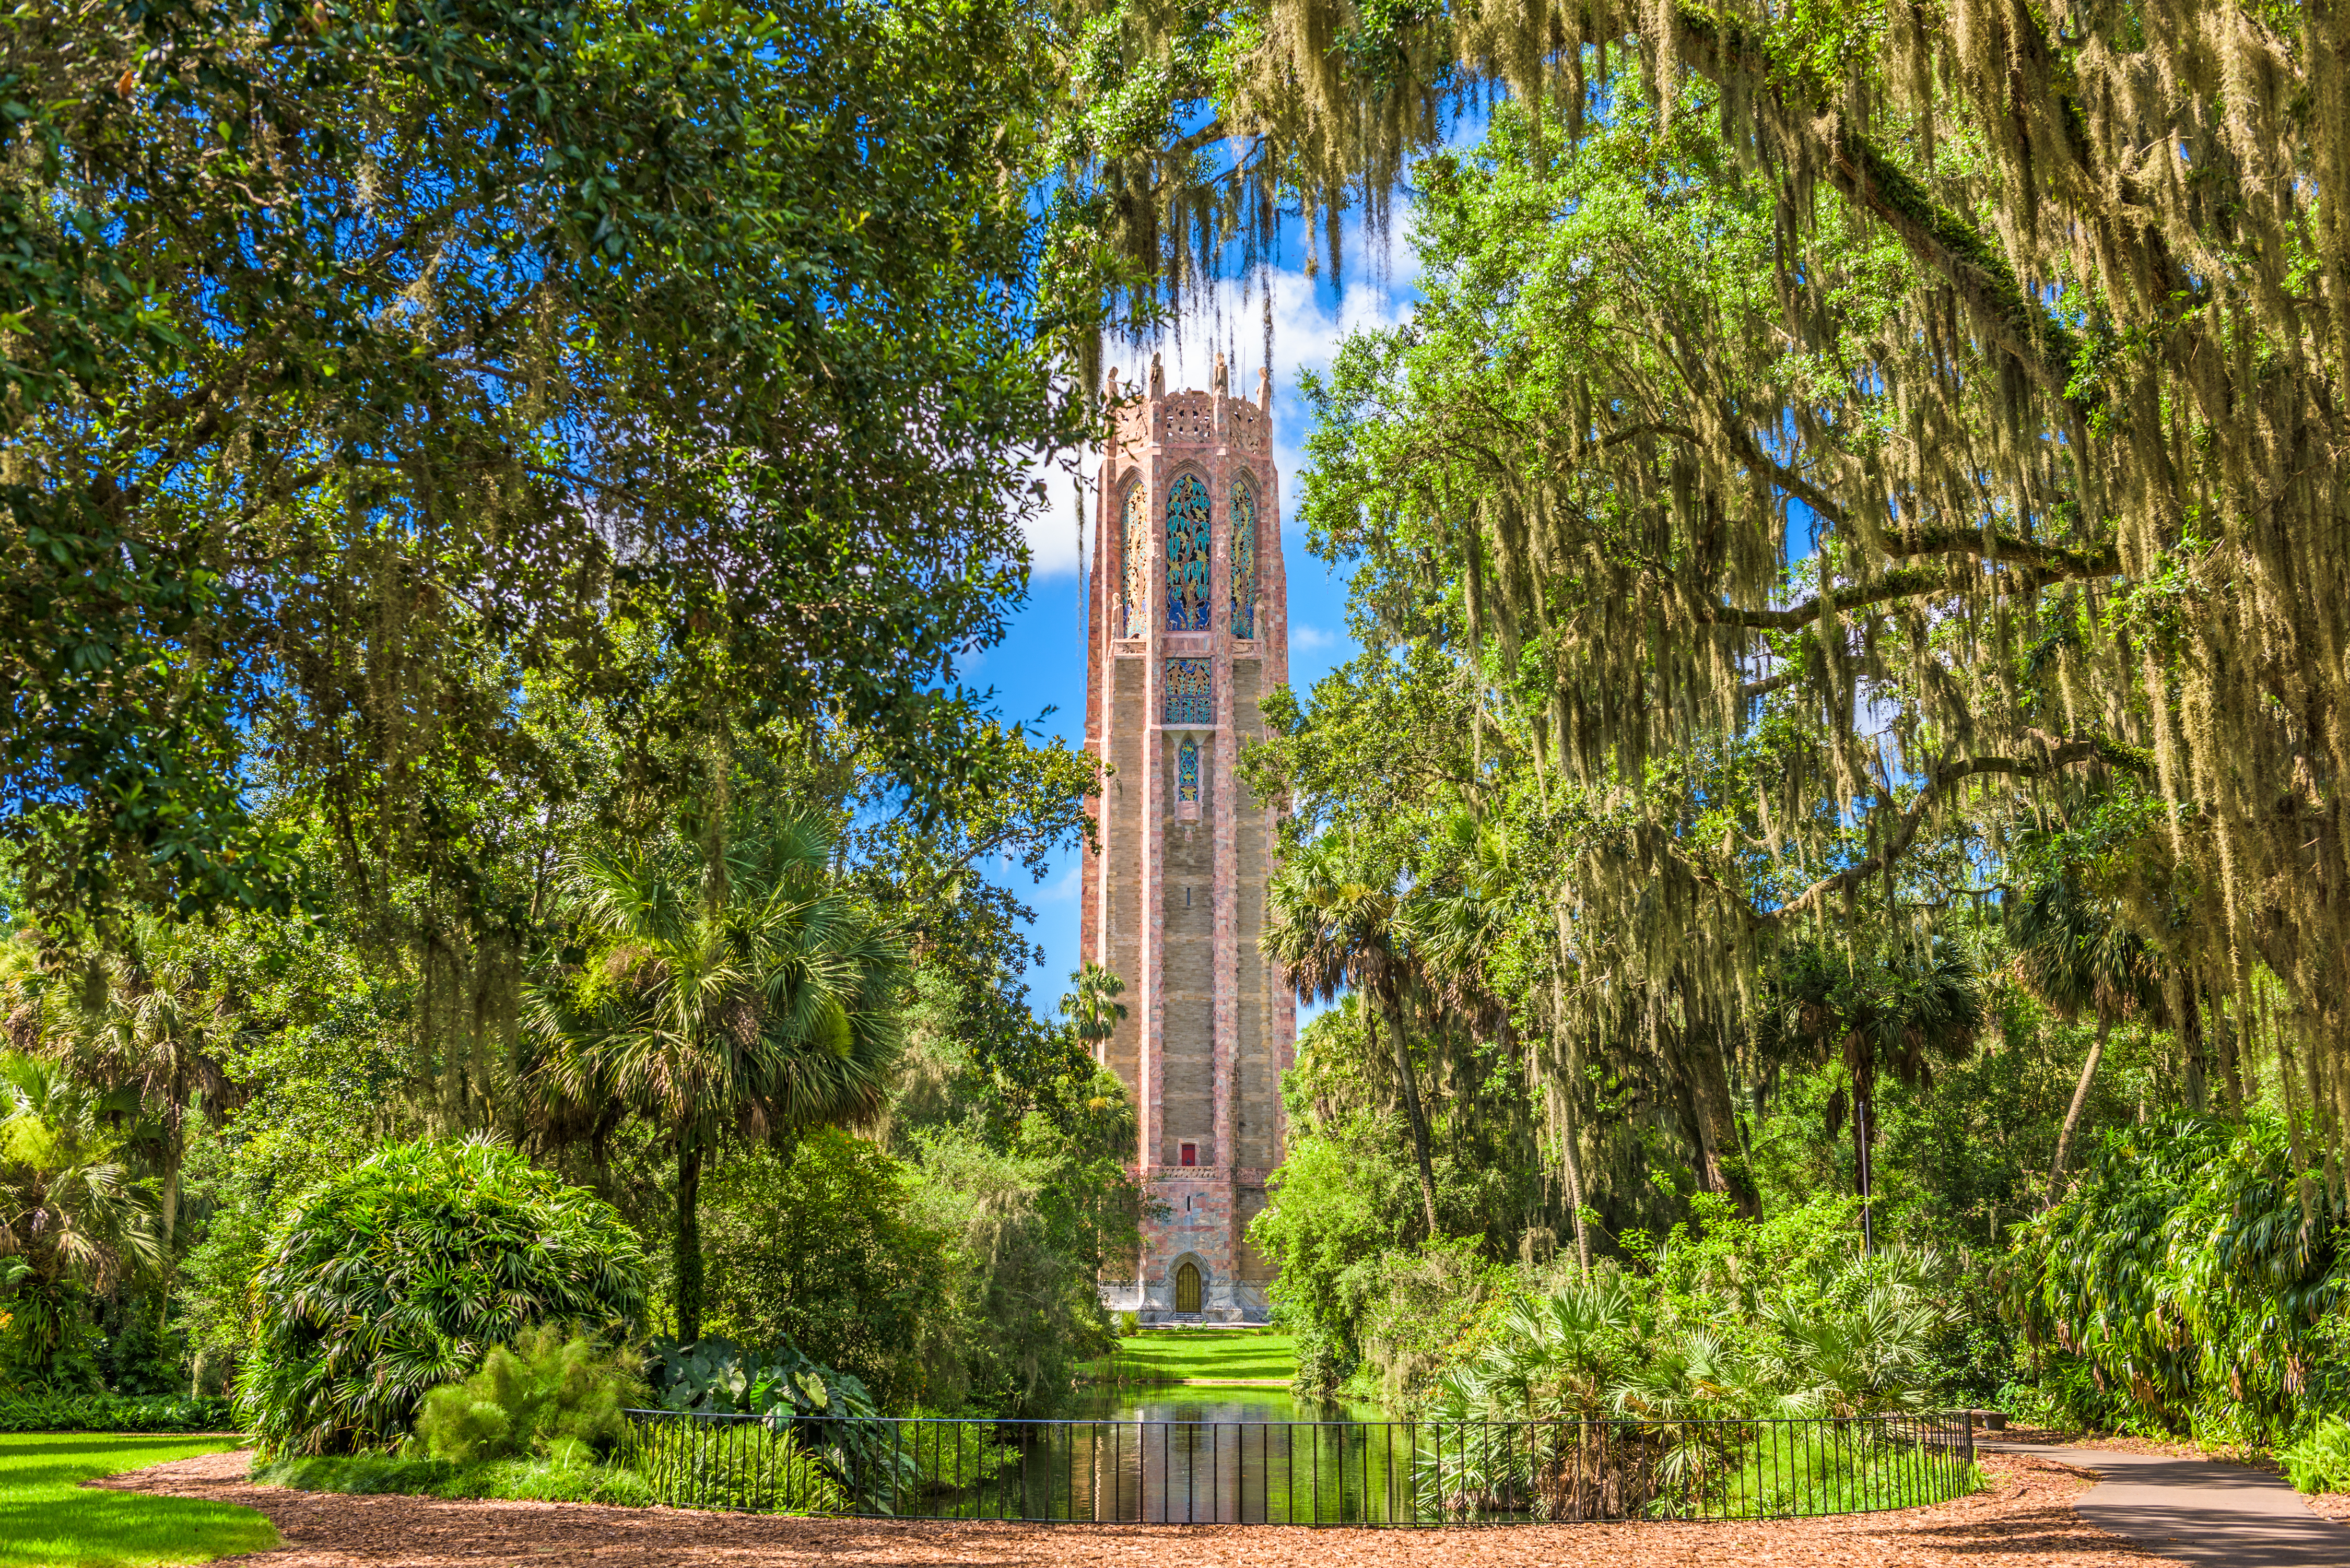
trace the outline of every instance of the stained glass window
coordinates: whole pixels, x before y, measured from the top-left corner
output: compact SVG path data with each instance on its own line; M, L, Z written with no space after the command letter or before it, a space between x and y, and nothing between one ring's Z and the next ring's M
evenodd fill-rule
M1129 638L1146 637L1149 628L1148 506L1147 487L1139 483L1133 486L1126 506L1123 531L1125 555L1124 570L1124 621L1120 635Z
M1180 744L1178 754L1178 798L1180 803L1196 803L1199 798L1200 769L1200 750L1195 739L1187 736Z
M1167 504L1167 629L1178 631L1206 630L1209 627L1210 493L1203 481L1188 472L1176 478Z
M1233 487L1231 506L1232 535L1231 587L1231 616L1232 636L1241 639L1254 639L1255 631L1257 544L1257 511L1253 487L1243 480Z
M1171 724L1193 724L1211 725L1215 722L1210 661L1204 659L1169 659L1166 667L1165 723Z

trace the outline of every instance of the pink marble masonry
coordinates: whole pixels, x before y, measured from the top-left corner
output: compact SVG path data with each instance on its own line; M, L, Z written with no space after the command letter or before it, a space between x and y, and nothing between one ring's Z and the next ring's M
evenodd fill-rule
M1272 1269L1245 1241L1246 1223L1263 1207L1265 1174L1281 1161L1284 1135L1279 1083L1295 1053L1295 1002L1257 950L1283 803L1249 798L1234 770L1238 749L1263 737L1262 696L1287 681L1285 581L1270 435L1270 386L1262 375L1255 400L1232 398L1220 356L1211 390L1166 393L1155 357L1148 387L1109 390L1118 408L1116 439L1100 468L1088 606L1087 747L1103 769L1103 792L1091 805L1097 842L1084 862L1083 956L1120 976L1129 1014L1103 1049L1103 1060L1135 1094L1140 1124L1136 1168L1153 1210L1130 1277L1104 1280L1105 1301L1152 1319L1174 1317L1175 1272L1188 1257L1202 1273L1204 1319L1261 1321ZM1169 497L1186 475L1203 483L1211 497L1207 628L1169 628ZM1234 493L1253 487L1256 530L1254 637L1235 637L1232 602ZM1170 705L1169 659L1207 661L1211 701L1199 711L1195 665ZM1179 752L1187 738L1198 746L1197 800L1180 799Z

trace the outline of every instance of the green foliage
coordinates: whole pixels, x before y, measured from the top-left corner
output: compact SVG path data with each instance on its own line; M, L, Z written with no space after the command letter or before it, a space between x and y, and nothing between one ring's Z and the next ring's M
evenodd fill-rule
M0 1554L12 1568L126 1568L142 1564L170 1564L266 1552L279 1543L277 1532L267 1518L254 1510L205 1500L153 1496L89 1488L79 1483L92 1477L114 1474L234 1448L234 1439L182 1439L92 1435L85 1437L0 1436L0 1516L9 1522Z
M586 1453L609 1454L628 1434L624 1409L641 1404L644 1386L634 1369L639 1358L628 1351L614 1351L575 1334L567 1336L554 1324L540 1324L519 1335L511 1348L494 1344L485 1352L478 1367L463 1381L427 1392L415 1416L414 1436L429 1457L462 1466L525 1455L546 1456L559 1461Z
M635 1433L630 1458L660 1502L678 1507L823 1514L849 1511L849 1493L840 1478L839 1455L808 1434L757 1421L704 1425L687 1419L656 1423ZM916 1489L921 1475L914 1459L893 1448L869 1445L862 1456L873 1485L860 1500L868 1509L886 1511L889 1498Z
M244 1366L238 1407L263 1447L271 1452L334 1453L387 1445L405 1436L425 1391L465 1375L488 1350L540 1324L572 1324L599 1334L625 1335L641 1320L646 1286L642 1249L609 1207L490 1141L400 1145L306 1193L276 1232L254 1285L263 1311L261 1331Z
M1134 1235L1134 1189L1122 1163L1097 1145L1068 1136L1048 1115L1033 1111L1002 1145L971 1124L931 1128L909 1137L907 1147L918 1173L912 1210L919 1222L947 1233L965 1265L951 1299L945 1329L961 1349L960 1388L938 1388L942 1403L966 1403L1012 1415L1048 1414L1067 1399L1083 1367L1108 1350L1112 1336L1097 1285L1106 1262L1126 1255L1117 1249ZM1101 1096L1123 1113L1128 1102L1112 1080Z
M157 1432L218 1432L234 1428L234 1416L230 1399L215 1397L135 1397L17 1392L0 1395L0 1433L85 1431L130 1433Z
M2047 1380L2074 1421L2139 1419L2218 1442L2276 1442L2314 1416L2350 1411L2350 1265L2341 1243L2343 1217L2329 1202L2321 1173L2297 1171L2282 1127L2263 1116L2238 1127L2198 1117L2108 1132L2077 1184L2055 1208L2021 1230L2002 1277L2003 1303L2039 1353L2058 1367L2074 1358L2087 1377Z
M793 1345L814 1361L854 1374L884 1410L900 1411L929 1397L936 1378L952 1385L954 1347L944 1340L944 1307L957 1290L962 1264L948 1231L913 1219L912 1171L867 1139L829 1128L799 1138L785 1157L761 1146L741 1151L714 1168L705 1188L703 1245L710 1265L710 1335L752 1345Z
M2295 1489L2307 1493L2350 1492L2350 1421L2339 1416L2329 1416L2315 1423L2294 1442L2279 1449L2277 1457Z
M515 1459L461 1464L442 1459L400 1457L383 1453L342 1456L288 1456L256 1466L253 1477L259 1483L309 1490L359 1495L399 1493L453 1499L484 1499L646 1506L659 1501L645 1477L623 1465L585 1462L576 1455L540 1459Z
M519 732L515 692L542 677L653 741L714 711L822 712L873 726L931 780L961 771L937 731L962 650L994 641L1024 582L1024 455L1071 435L1031 302L1038 223L1024 200L1033 64L1003 5L485 5L460 17L240 0L229 10L109 2L16 28L0 206L0 316L20 337L0 364L11 442L28 455L0 494L12 699L0 779L40 907L98 913L129 903L285 909L311 865L249 785L258 772L339 820L348 869L446 878L430 892L463 935L494 940L511 912L469 902L509 825L495 792L560 795L566 760ZM693 762L643 743L635 753L672 789Z
M787 1341L766 1350L750 1350L718 1338L691 1342L655 1341L650 1366L651 1391L660 1408L679 1412L772 1416L787 1420L802 1416L827 1418L871 1417L879 1412L868 1391L858 1378L813 1361Z
M532 995L527 1020L535 1052L529 1069L557 1128L608 1128L621 1114L640 1116L671 1140L678 1166L673 1254L679 1337L699 1338L705 1295L699 1189L709 1150L723 1128L741 1127L775 1139L819 1125L871 1118L883 1104L900 1042L896 1001L905 959L898 936L833 871L836 836L826 814L776 812L774 802L745 800L719 846L697 845L679 837L583 848L565 867L572 948Z
M0 1335L0 1364L16 1376L45 1382L54 1374L79 1324L85 1293L110 1289L126 1271L154 1268L162 1260L151 1199L133 1179L119 1153L127 1139L113 1127L101 1096L60 1064L10 1052L0 1052L0 1249L22 1259L10 1272L8 1321Z

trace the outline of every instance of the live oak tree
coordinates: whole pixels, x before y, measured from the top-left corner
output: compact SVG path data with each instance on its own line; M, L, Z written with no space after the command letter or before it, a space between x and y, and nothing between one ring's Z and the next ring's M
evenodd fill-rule
M1052 383L1051 302L1039 293L1041 228L1027 204L1035 74L1013 7L983 0L927 5L677 4L57 0L26 8L0 38L0 654L7 699L0 785L30 908L53 926L108 927L132 909L288 908L305 876L279 805L322 824L348 898L420 972L434 1048L465 1060L510 1020L527 915L494 871L506 825L562 809L567 769L520 722L524 687L600 715L647 794L723 796L731 735L775 718L854 724L919 787L972 766L957 660L995 638L1024 587L1027 456L1072 432Z
M1487 159L1426 161L1411 177L1437 244L1426 307L1376 396L1332 411L1345 435L1315 460L1327 515L1410 536L1435 584L1461 584L1469 649L1492 702L1517 704L1562 783L1635 800L1648 769L1768 715L1786 743L1771 776L1742 780L1777 885L1764 888L1681 832L1627 835L1573 888L1601 923L1666 909L1700 940L1657 954L1715 998L1734 999L1779 931L1888 898L1920 855L1955 833L1993 851L2045 813L2110 797L2143 802L2139 841L2107 866L2112 895L2272 1063L2296 1145L2314 1132L2338 1189L2350 1093L2339 1011L2350 941L2342 899L2345 679L2338 608L2350 584L2350 496L2339 479L2350 354L2350 257L2334 198L2350 174L2350 80L2340 8L2327 4L1983 6L1832 0L1804 4L1358 7L1338 0L1273 0L1192 21L1121 7L1129 78L1155 48L1174 100L1158 165L1129 158L1122 240L1170 278L1209 265L1285 190L1317 218L1391 183L1449 130L1446 110L1489 84L1513 99ZM2260 1007L2262 971L2282 979L2292 1007Z

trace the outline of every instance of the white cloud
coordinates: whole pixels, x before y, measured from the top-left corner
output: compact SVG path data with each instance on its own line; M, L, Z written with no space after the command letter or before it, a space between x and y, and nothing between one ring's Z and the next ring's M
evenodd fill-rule
M1292 624L1289 629L1290 646L1295 650L1310 652L1326 650L1338 646L1340 639L1333 633L1312 624L1298 622Z
M1082 865L1073 863L1065 873L1044 885L1034 895L1036 903L1050 904L1075 900L1082 895Z
M1384 255L1374 255L1358 231L1349 236L1347 285L1333 306L1317 280L1298 270L1275 270L1266 281L1220 280L1204 302L1191 306L1179 327L1142 343L1106 343L1103 362L1118 367L1124 383L1146 379L1152 352L1161 356L1170 389L1207 388L1216 350L1225 352L1233 392L1253 396L1263 354L1263 292L1269 284L1274 329L1274 452L1284 524L1292 515L1307 415L1295 388L1300 371L1326 371L1347 335L1358 329L1392 327L1409 319L1415 299L1416 259L1404 241L1409 213L1398 207ZM1075 574L1090 540L1093 500L1090 482L1100 457L1091 450L1081 457L1083 514L1087 530L1081 542L1078 522L1080 481L1067 455L1055 464L1038 463L1031 473L1045 486L1046 499L1024 524L1037 578Z

